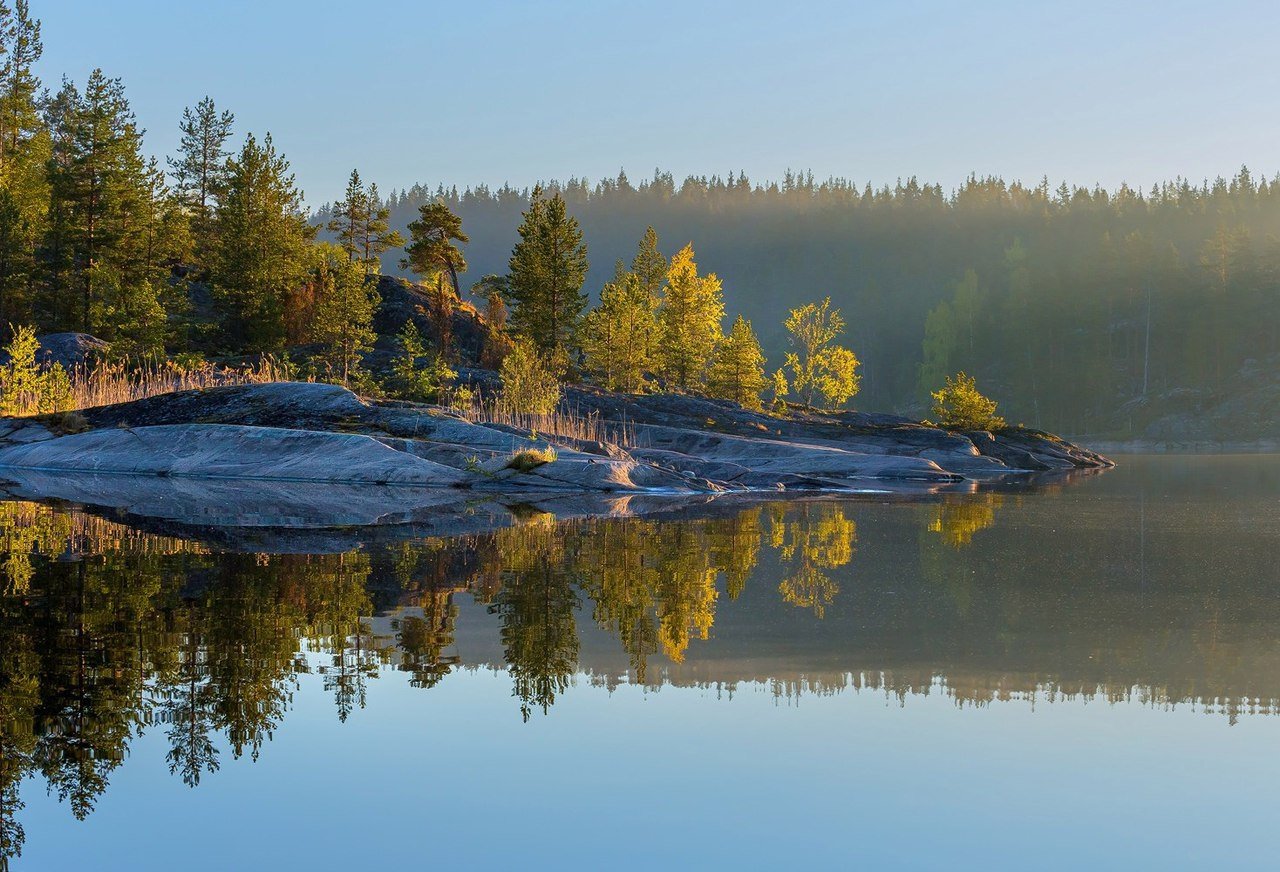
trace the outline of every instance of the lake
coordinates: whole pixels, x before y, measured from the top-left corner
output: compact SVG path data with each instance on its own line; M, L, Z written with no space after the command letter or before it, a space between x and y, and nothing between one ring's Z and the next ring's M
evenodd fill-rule
M0 612L0 826L13 869L506 868L1203 868L1266 863L1280 807L1280 456L1122 457L1115 471L969 494L713 504L675 517L562 522L531 510L516 526L463 537L403 540L385 534L344 550L317 536L273 540L260 554L187 529L139 530L110 515L12 501L0 505L5 544Z

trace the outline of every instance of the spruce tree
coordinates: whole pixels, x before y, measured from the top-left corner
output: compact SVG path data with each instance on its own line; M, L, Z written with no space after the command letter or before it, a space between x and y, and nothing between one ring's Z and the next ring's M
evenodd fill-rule
M717 349L706 380L710 396L731 400L748 409L758 411L762 409L760 394L769 383L764 374L764 356L749 321L739 314L729 334Z
M235 346L255 350L273 350L281 348L285 338L284 309L305 278L307 245L314 232L301 213L301 198L285 157L277 152L269 134L260 143L250 134L239 153L227 162L227 183L217 215L215 254L212 281L216 299L225 316L226 338Z
M658 247L658 238L655 229L650 224L639 244L637 252L632 262L631 271L636 275L641 286L656 303L660 295L662 286L666 279L668 264Z
M724 313L721 282L714 273L699 277L692 245L687 245L672 258L658 317L660 335L662 372L672 387L686 392L698 385L718 343L722 337L721 323Z
M577 220L567 214L565 201L559 193L545 200L541 187L536 187L519 229L520 238L513 250L509 263L510 274L506 292L512 307L511 322L513 329L530 340L542 351L564 354L574 336L587 299L583 289L587 268L587 249Z

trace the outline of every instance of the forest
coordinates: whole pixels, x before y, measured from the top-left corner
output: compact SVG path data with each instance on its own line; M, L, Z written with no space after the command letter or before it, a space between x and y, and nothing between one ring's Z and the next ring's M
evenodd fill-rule
M598 288L648 225L676 246L693 240L701 262L720 276L729 305L752 321L772 362L788 348L783 322L789 307L830 296L849 322L845 339L863 364L859 407L918 411L946 374L959 370L975 375L1011 420L1062 432L1129 434L1151 415L1187 396L1223 403L1280 370L1280 178L1261 178L1242 167L1232 178L1198 182L1180 178L1142 190L1010 182L997 178L971 178L954 191L912 179L879 188L789 172L780 182L754 183L741 174L675 180L664 172L634 184L625 174L593 185L581 179L547 186L561 192L584 228L592 257L588 285ZM440 200L461 217L471 239L467 255L477 273L499 271L529 192L508 187L463 189L415 187L386 196L393 226L402 226L421 202Z
M342 200L309 211L284 152L268 133L239 132L233 115L206 96L173 119L183 133L179 154L150 156L122 82L99 70L83 82L40 82L41 31L25 0L0 5L0 321L9 333L81 331L111 342L115 360L237 361L275 354L298 375L437 399L463 365L524 367L620 389L698 391L758 405L761 399L926 414L929 396L953 373L965 372L999 403L1004 421L1068 433L1131 437L1165 414L1213 412L1266 436L1280 359L1280 176L1269 180L1242 168L1229 179L1168 181L1143 191L972 177L954 190L912 178L882 187L788 171L780 181L756 182L739 172L677 180L658 170L648 180L550 181L531 187L415 187L382 193L353 171ZM377 274L410 274L422 281L423 312L435 315L428 335L377 336L372 329ZM461 359L450 343L453 311L473 304L485 314L492 340L480 360ZM399 350L397 368L378 379L363 370L370 351L383 345Z

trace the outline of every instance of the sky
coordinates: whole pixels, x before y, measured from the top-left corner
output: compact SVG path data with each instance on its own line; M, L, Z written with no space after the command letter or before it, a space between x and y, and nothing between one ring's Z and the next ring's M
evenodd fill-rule
M914 175L953 189L969 174L1113 187L1123 180L1144 186L1180 175L1196 180L1234 173L1243 163L1270 176L1280 169L1280 55L1276 49L1280 4L1273 2L1163 3L849 2L526 2L389 0L360 4L327 0L31 0L33 14L43 21L45 54L38 70L49 85L65 75L82 82L95 66L123 80L152 154L173 152L181 110L207 94L237 116L237 134L270 132L290 160L312 208L339 195L352 167L385 191L422 183L523 185L554 178L649 177L656 166L682 177L745 170L755 182L779 177L789 168L881 184Z

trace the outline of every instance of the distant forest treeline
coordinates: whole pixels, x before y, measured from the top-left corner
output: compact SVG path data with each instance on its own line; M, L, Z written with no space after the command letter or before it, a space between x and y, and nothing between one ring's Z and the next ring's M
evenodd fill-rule
M1235 177L1196 185L1183 179L1142 190L1038 186L974 177L948 196L939 185L909 181L877 189L838 179L818 181L810 173L786 175L781 182L757 184L740 174L675 180L663 171L637 185L624 175L592 185L581 179L546 186L562 193L584 230L591 266L587 288L596 293L619 259L629 260L647 224L656 228L667 256L692 240L703 268L721 275L728 309L751 318L772 361L780 363L786 340L782 323L789 307L830 295L849 320L847 341L863 362L862 408L917 409L947 373L962 369L976 375L1010 420L1071 433L1122 432L1149 401L1179 391L1221 392L1247 362L1280 355L1280 179L1256 178L1243 167ZM460 190L417 186L388 196L392 226L404 228L422 203L440 198L463 219L470 279L504 271L530 191L509 187ZM384 257L386 271L397 270L397 251Z

